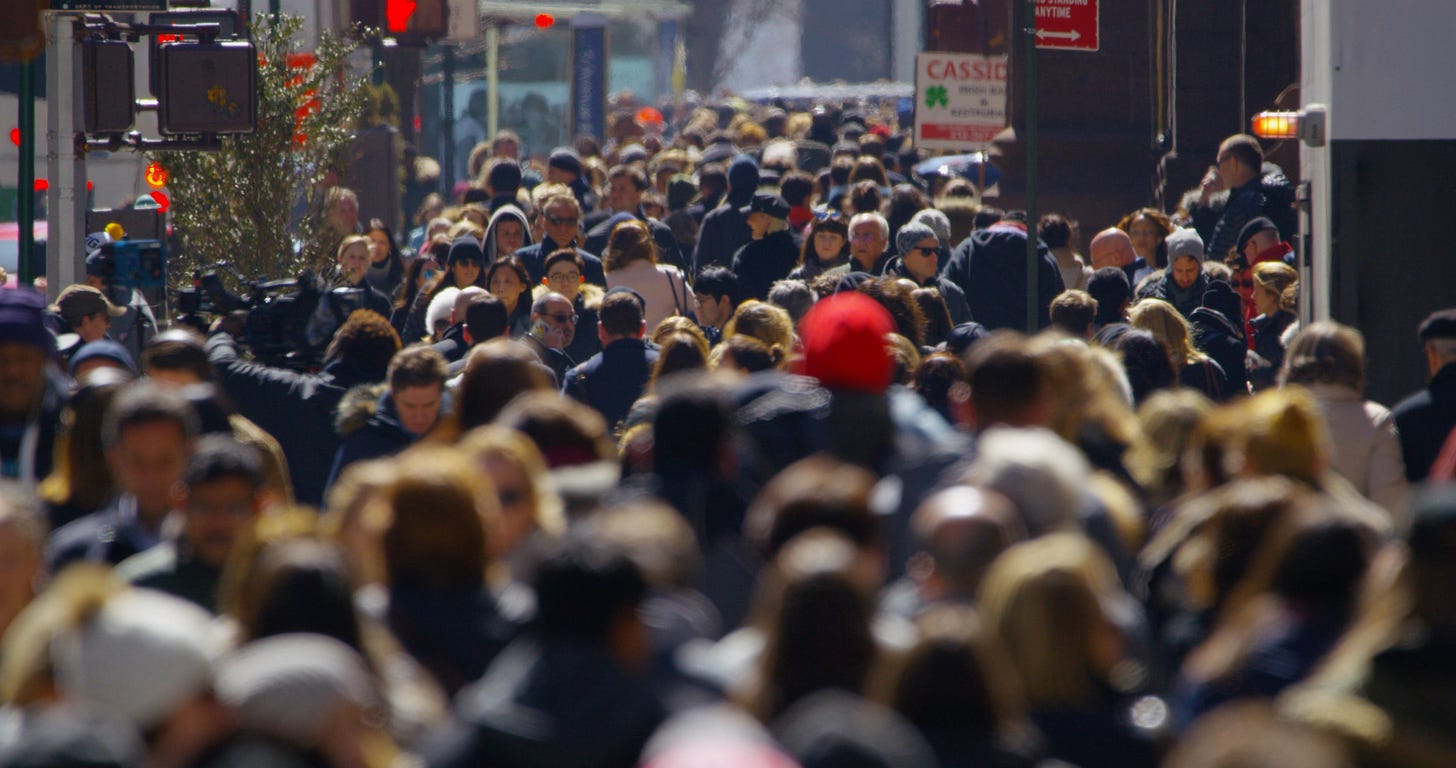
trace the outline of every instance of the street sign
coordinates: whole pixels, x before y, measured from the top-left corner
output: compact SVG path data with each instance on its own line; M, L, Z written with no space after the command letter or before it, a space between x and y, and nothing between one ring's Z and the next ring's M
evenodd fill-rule
M164 11L168 9L168 0L52 0L49 10L58 11L115 12L132 11Z
M1008 61L1006 55L990 56L971 54L924 52L916 56L915 146L928 149L968 149L987 144L1006 127Z
M1037 48L1093 52L1099 50L1099 29L1100 25L1099 10L1099 0L1036 0L1035 13L1036 42Z

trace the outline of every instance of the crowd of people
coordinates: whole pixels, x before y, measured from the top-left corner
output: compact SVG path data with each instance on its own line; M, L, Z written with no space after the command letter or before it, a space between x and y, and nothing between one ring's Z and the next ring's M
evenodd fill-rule
M668 134L650 120L619 120L613 142L556 149L542 171L515 158L520 143L506 131L475 149L459 199L426 198L409 233L359 218L353 192L331 192L335 285L312 312L300 343L324 349L318 371L271 366L249 354L246 317L219 316L206 333L158 323L108 276L103 252L52 305L26 287L0 294L0 766L771 766L1446 766L1456 763L1450 701L1456 693L1456 570L1456 308L1433 312L1418 329L1431 380L1392 410L1364 398L1364 339L1338 322L1299 323L1290 184L1250 136L1229 137L1209 175L1174 214L1142 208L1087 237L1071 216L998 210L966 179L912 174L916 150L880 116L828 105L804 113L745 107L698 110ZM1040 255L1035 292L1026 284L1028 238Z

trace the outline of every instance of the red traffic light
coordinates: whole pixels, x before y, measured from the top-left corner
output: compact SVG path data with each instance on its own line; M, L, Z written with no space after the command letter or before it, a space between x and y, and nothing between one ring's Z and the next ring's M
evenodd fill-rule
M10 140L17 146L21 145L22 135L20 130L17 126L10 131Z
M159 191L154 191L150 193L150 197L158 204L162 213L166 213L168 211L170 204L170 200L167 195Z
M48 180L42 178L38 178L33 180L33 189L37 192L43 192L47 191L49 187Z
M554 16L548 13L539 13L534 20L536 26L541 29L549 28L554 25L555 21Z
M410 18L414 15L418 5L417 0L385 0L386 31L393 34L403 33L407 31Z

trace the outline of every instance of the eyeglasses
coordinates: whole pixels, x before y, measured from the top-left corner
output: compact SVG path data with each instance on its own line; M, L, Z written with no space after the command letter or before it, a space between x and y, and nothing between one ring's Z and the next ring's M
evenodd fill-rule
M581 273L576 271L569 272L547 273L547 279L554 281L575 282L581 278Z
M576 324L579 317L576 313L568 314L557 314L541 313L541 316L558 323Z
M855 233L849 238L853 241L873 241L879 239L879 233Z
M545 218L548 224L553 226L572 225L576 225L579 220L577 217L557 217L546 215Z

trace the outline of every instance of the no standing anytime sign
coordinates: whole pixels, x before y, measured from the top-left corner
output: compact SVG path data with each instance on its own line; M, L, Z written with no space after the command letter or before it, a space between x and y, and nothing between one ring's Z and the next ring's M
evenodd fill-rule
M917 55L915 127L915 145L927 149L968 149L989 143L1006 125L1007 80L1009 67L1006 56L926 52Z

